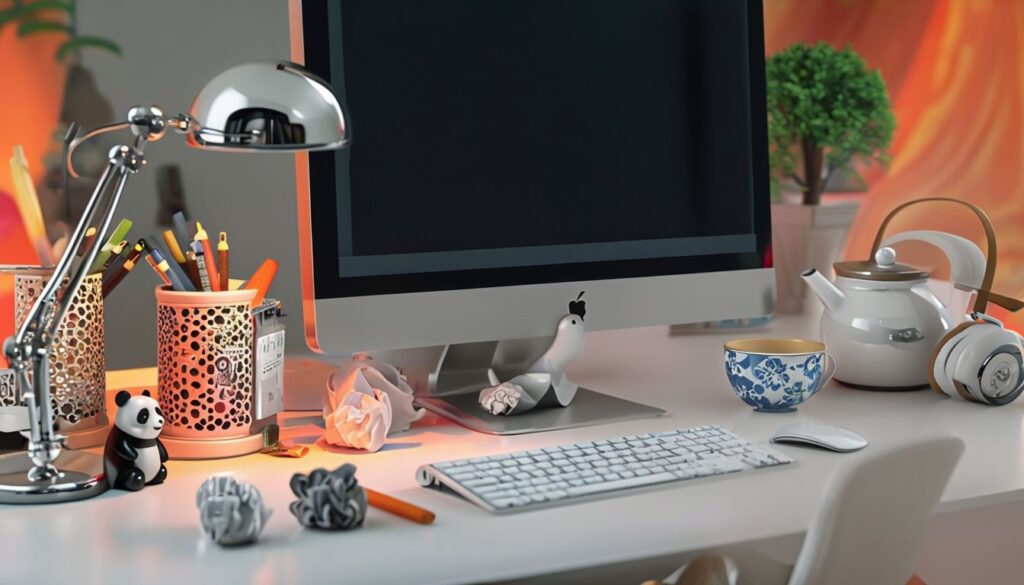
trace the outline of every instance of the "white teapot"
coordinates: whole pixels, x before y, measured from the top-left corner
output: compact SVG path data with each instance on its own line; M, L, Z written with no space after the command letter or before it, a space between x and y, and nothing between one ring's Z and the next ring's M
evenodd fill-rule
M976 291L975 311L990 301L1005 306L1013 300L990 292L995 269L996 248L994 232L983 211L971 204L955 199L932 198L912 201L898 207L885 218L875 239L870 260L837 262L834 266L836 277L834 284L813 268L801 275L825 306L820 325L821 338L837 361L835 379L852 386L870 389L899 390L922 388L929 386L929 363L932 350L949 329L966 320L968 294L964 296L964 305L950 309L929 289L927 272L897 262L895 251L887 246L897 242L915 240L927 242L943 251L951 266L951 280L960 291ZM928 201L950 201L972 208L985 227L988 241L988 261L977 246L965 238L939 231L916 231L897 234L887 240L882 240L885 229L895 214L908 206Z

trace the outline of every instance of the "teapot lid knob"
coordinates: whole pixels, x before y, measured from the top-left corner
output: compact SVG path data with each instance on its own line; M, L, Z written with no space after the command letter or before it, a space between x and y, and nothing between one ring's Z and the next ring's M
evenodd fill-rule
M874 257L875 263L880 267L890 267L895 265L896 259L896 255L894 249L890 247L882 247L877 250Z

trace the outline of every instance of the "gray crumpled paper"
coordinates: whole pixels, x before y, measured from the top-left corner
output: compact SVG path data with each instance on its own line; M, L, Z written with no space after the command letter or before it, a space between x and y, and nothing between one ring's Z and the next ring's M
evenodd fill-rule
M271 514L270 510L265 507L260 492L252 485L236 481L232 476L218 475L209 478L201 485L196 495L196 502L199 509L201 528L218 545L236 545L254 542L259 536Z
M292 501L289 510L303 526L328 530L348 530L359 527L365 519L367 508L367 496L355 477L356 466L350 464L345 464L331 472L317 468L308 475L297 473L291 478L290 487L299 500Z

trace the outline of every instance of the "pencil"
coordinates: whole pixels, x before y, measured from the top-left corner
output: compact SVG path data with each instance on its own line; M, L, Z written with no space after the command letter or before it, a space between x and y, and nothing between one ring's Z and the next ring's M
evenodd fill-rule
M77 252L77 256L80 257L84 255L88 249L92 246L95 239L96 239L97 229L94 227L89 227L86 232L82 245Z
M201 278L198 269L197 258L195 252L189 249L186 253L187 269L188 275L197 291L202 291Z
M180 247L179 243L172 230L165 230L162 235L168 250L175 261L180 265L184 266L186 262L186 259L183 252Z
M11 172L15 190L14 197L25 231L36 250L42 264L51 265L55 263L53 252L47 236L45 224L36 190L29 171L27 158L21 145L15 145L13 151L13 155L10 161Z
M196 234L194 241L199 243L202 247L206 270L209 278L210 286L212 291L221 291L221 283L217 268L215 255L207 233L200 222L196 221Z
M218 271L220 283L220 289L224 291L229 290L229 247L227 237L227 233L223 231L219 233L219 240L217 245L218 255Z
M104 298L109 295L112 290L134 269L144 249L143 241L140 241L128 252L123 263L117 267L113 267L103 276L102 289Z
M367 496L367 503L372 506L414 522L426 525L432 524L436 517L434 513L399 499L362 486Z

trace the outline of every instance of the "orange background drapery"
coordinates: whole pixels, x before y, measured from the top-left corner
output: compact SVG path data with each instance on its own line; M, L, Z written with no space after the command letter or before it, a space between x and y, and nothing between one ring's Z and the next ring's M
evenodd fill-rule
M870 67L879 69L888 84L897 122L889 169L869 172L870 189L852 229L845 253L849 257L865 257L882 218L899 203L926 196L948 196L971 201L986 210L996 227L999 247L995 290L1014 297L1024 291L1024 232L1019 228L1024 217L1024 77L1024 2L1009 0L765 0L766 51L771 54L792 43L825 41L837 47L848 43L863 56ZM971 238L984 249L983 234L975 219L965 210L944 204L907 209L890 227L890 233L912 229L933 229L953 232ZM1024 315L1002 315L1020 331L1024 326Z

